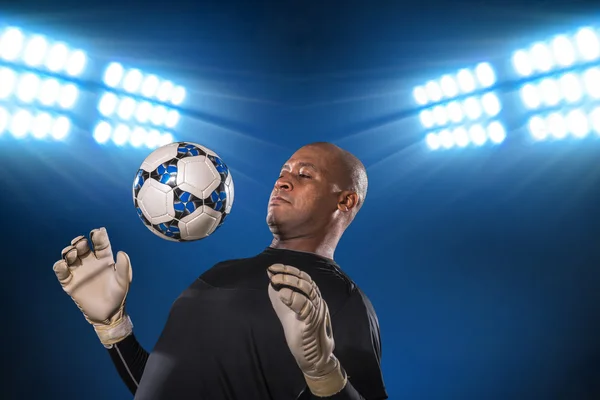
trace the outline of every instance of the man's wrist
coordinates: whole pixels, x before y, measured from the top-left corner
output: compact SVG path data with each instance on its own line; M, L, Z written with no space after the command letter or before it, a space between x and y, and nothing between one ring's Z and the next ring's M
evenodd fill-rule
M94 324L93 327L101 342L106 348L112 348L114 344L119 343L133 332L133 325L130 318L126 313L117 321L110 325L104 325Z
M329 397L335 395L344 389L347 383L347 375L337 359L332 355L332 361L334 364L334 368L329 372L321 376L313 376L305 374L304 375L307 385L312 394L318 397Z

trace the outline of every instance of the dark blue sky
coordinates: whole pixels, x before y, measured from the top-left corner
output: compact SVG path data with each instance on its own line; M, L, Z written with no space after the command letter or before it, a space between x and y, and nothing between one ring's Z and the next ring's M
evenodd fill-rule
M57 36L87 50L98 66L113 58L161 74L188 86L189 98L179 138L204 144L218 152L233 171L237 197L231 216L215 236L193 244L170 244L147 232L135 215L129 187L145 152L97 146L90 142L88 122L95 118L94 109L79 117L78 133L70 142L53 144L0 138L2 236L4 277L1 282L5 371L2 380L9 399L130 399L94 333L57 283L51 267L71 238L105 225L116 249L129 252L135 275L128 303L138 337L149 351L161 330L173 300L195 277L220 260L256 254L271 242L264 220L268 194L281 165L298 146L318 139L331 141L357 154L367 165L371 187L365 206L341 242L335 258L373 300L382 328L384 376L391 399L430 400L583 400L600 398L600 239L599 141L529 146L514 140L501 147L438 153L423 151L417 122L410 115L412 87L422 81L484 59L507 60L513 48L598 19L592 2L562 1L446 2L322 1L154 3L38 1L2 2L3 19L28 29Z

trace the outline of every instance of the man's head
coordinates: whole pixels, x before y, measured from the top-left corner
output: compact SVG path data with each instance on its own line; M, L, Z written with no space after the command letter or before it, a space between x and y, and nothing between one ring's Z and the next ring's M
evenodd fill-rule
M316 237L337 236L338 240L354 218L365 200L368 184L365 167L354 155L330 143L318 142L304 146L294 153L282 168L271 195L268 207L267 223L275 236L282 240L296 239L302 237Z

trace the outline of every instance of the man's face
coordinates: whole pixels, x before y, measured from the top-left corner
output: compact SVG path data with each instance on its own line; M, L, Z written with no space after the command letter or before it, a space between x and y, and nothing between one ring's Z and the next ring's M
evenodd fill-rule
M273 232L290 237L309 234L325 227L337 208L339 189L335 183L336 165L332 152L318 146L307 146L298 150L283 166L271 194L268 206L267 223Z

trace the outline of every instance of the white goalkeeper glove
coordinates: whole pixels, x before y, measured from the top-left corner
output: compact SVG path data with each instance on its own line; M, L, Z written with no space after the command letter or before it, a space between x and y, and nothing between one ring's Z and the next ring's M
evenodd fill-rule
M91 230L90 237L93 246L92 250L85 236L79 236L71 241L71 245L63 249L61 254L62 259L54 264L53 269L63 289L72 299L82 312L88 322L92 325L102 344L108 348L119 342L132 333L133 327L130 319L125 312L125 302L132 278L132 271L128 254L119 251L115 262L108 235L105 228Z
M308 387L313 394L319 397L329 397L341 391L347 385L347 376L333 352L335 346L330 315L328 307L317 286L308 274L294 267L278 264L274 264L268 268L268 274L270 281L268 292L274 309L282 324L288 346L304 375Z

